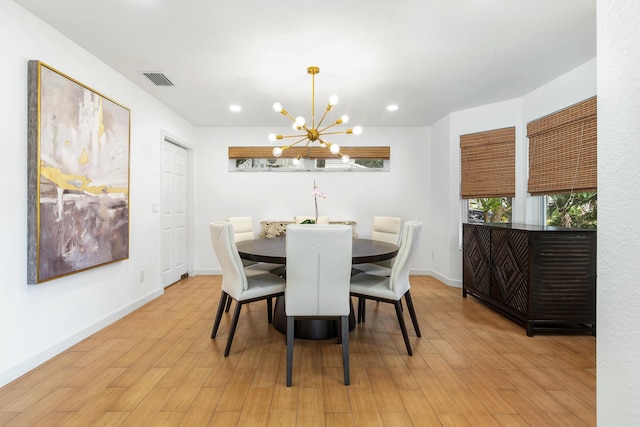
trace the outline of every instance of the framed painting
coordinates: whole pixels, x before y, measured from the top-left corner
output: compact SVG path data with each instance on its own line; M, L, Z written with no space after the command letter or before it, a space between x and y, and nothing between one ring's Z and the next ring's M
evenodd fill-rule
M130 109L116 102L39 61L29 61L28 76L28 284L37 284L81 271L128 258L129 254L129 173Z

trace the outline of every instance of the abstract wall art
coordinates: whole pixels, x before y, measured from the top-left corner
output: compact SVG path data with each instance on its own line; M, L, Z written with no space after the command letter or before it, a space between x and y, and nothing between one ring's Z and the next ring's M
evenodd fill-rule
M37 284L81 271L128 258L129 254L129 172L130 110L125 107L39 61L29 61L28 122L28 284Z

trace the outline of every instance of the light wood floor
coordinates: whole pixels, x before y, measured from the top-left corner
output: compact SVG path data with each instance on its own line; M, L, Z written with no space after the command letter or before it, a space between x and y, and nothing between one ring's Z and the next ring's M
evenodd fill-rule
M242 315L229 358L222 357L230 318L225 314L217 339L209 339L220 290L220 276L198 276L175 283L162 296L78 344L0 390L0 425L5 426L207 426L272 426L287 425L350 426L596 426L595 337L543 335L527 338L523 328L501 317L471 297L463 300L460 289L451 288L428 276L412 276L412 294L424 337L417 338L406 315L415 356L408 357L392 306L367 302L367 321L350 333L351 365L351 386L343 386L341 351L335 341L295 341L293 388L285 388L286 354L285 338L267 323L265 302L250 304Z

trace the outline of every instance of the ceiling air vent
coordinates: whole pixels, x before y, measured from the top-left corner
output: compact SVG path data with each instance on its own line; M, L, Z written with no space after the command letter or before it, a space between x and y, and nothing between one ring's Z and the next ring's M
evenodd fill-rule
M142 74L145 76L152 82L157 86L173 86L173 84L163 73L153 72L143 72Z

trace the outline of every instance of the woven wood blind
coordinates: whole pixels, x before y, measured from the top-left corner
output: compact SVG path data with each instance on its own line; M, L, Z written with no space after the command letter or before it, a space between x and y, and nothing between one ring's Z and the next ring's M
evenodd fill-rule
M531 122L527 126L527 135L529 139L529 173L528 190L532 195L553 194L560 194L580 192L597 191L597 107L596 96L577 104Z
M461 168L461 198L498 197L515 197L515 127L510 127L460 136Z
M341 152L346 155L349 155L351 159L390 159L390 146L359 146L357 147L341 147ZM263 146L230 146L228 149L228 159L273 158L272 151L273 147ZM333 159L338 158L327 149L319 147L292 147L281 154L283 158L295 158L300 154L303 158L322 159Z

